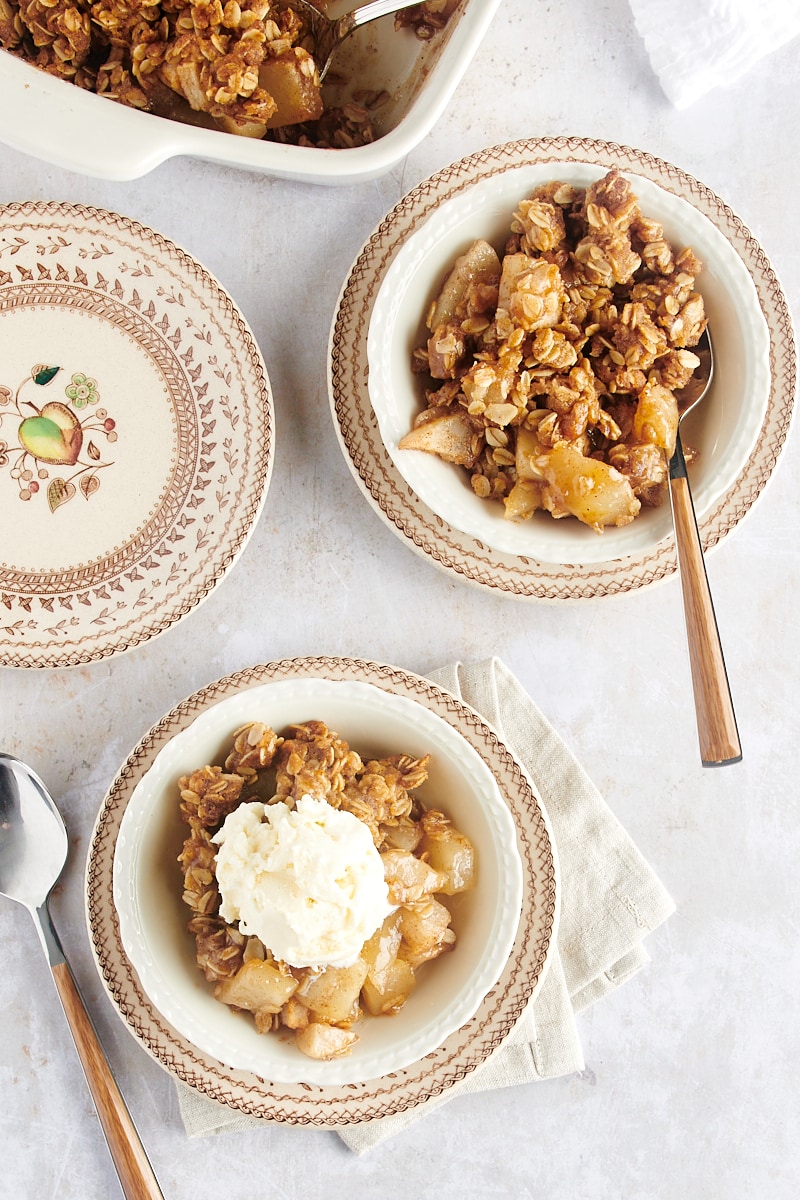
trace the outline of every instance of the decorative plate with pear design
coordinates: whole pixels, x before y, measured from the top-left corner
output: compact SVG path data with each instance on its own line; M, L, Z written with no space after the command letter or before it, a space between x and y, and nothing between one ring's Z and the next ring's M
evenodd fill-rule
M125 651L164 631L192 609L214 588L242 551L264 501L271 471L274 422L268 374L252 333L231 298L197 261L161 235L124 217L96 209L56 203L30 203L0 207L0 664L21 667L67 667Z

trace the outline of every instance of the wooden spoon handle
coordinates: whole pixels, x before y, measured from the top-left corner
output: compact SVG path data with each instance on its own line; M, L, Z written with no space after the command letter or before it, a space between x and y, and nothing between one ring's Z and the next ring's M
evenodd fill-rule
M730 690L688 481L683 475L670 478L671 495L697 721L702 761L705 766L724 765L739 761L742 755Z
M114 1078L98 1037L67 962L63 961L51 965L53 976L124 1193L127 1200L163 1200L163 1195L136 1129Z

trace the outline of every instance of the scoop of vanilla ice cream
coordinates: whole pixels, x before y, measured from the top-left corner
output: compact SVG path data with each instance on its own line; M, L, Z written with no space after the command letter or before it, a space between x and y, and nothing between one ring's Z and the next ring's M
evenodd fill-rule
M218 844L216 875L221 897L220 915L229 923L238 922L241 933L258 937L276 958L296 967L351 966L364 944L391 911L381 858L367 826L351 813L333 808L324 801L305 796L291 810L282 800L265 806L259 802L243 803L229 814L213 841Z

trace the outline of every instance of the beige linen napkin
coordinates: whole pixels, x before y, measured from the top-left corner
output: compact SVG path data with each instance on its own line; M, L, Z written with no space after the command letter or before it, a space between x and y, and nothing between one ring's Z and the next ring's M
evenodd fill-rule
M496 657L472 664L453 664L430 673L429 678L481 713L525 767L550 819L560 871L561 899L557 946L541 988L507 1040L482 1066L444 1094L408 1111L336 1132L355 1153L363 1153L453 1097L555 1077L582 1070L584 1061L574 1015L626 981L649 960L642 940L675 910L672 900L590 780L508 668ZM234 1111L179 1083L178 1096L182 1118L189 1136L255 1128L264 1120Z

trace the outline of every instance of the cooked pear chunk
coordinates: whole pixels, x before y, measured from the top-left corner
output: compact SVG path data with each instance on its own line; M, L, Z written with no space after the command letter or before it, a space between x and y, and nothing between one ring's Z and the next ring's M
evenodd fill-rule
M406 1002L414 988L416 982L413 968L410 963L401 958L394 958L380 971L371 972L367 977L362 988L362 999L369 1014L374 1016L385 1015L398 1011Z
M561 443L540 460L542 471L558 505L598 532L607 526L624 526L634 519L641 507L628 479L614 468L599 460L588 458L567 443Z
M254 958L245 962L236 975L219 983L214 990L216 998L231 1006L253 1012L266 1011L277 1013L298 988L298 981L289 973L284 972L272 962Z
M455 942L455 933L450 927L451 915L448 909L435 898L429 896L422 900L400 908L402 937L400 956L414 968L438 956L445 950L450 948Z
M359 1016L359 995L368 970L368 963L360 956L353 965L341 968L329 967L317 975L311 974L299 987L296 996L309 1010L313 1020L334 1024L352 1022Z
M347 1055L355 1043L359 1040L357 1035L351 1031L319 1022L312 1022L302 1029L298 1029L295 1034L295 1044L300 1051L311 1058L319 1060L329 1060Z
M473 447L473 428L466 414L458 410L449 411L421 422L400 440L398 448L420 450L438 456L446 461L466 466L473 466L476 456Z
M276 108L265 124L268 129L319 119L324 112L318 76L311 56L297 46L282 54L265 60L259 68L259 86L274 99Z
M436 891L446 895L453 895L471 888L475 880L475 853L472 844L440 811L432 810L423 815L422 822L424 833L420 846L420 853L427 861L429 866L443 878Z
M500 259L491 245L483 239L477 239L466 252L457 258L452 269L445 279L443 286L428 316L427 324L430 331L450 322L458 315L458 311L466 299L470 289L476 285L498 282L501 272Z

